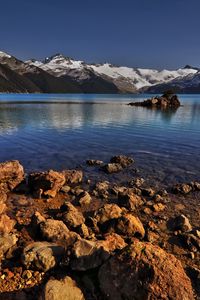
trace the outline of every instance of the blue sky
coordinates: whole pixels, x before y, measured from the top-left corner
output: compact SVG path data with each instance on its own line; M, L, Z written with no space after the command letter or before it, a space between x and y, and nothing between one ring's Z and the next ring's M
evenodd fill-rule
M116 64L137 67L166 68L172 69L189 64L200 67L200 40L199 36L200 22L200 0L194 0L115 0L28 0L1 0L0 7L0 32L1 50L6 51L22 59L35 58L40 59L55 53L59 53L89 62L103 62L107 61Z

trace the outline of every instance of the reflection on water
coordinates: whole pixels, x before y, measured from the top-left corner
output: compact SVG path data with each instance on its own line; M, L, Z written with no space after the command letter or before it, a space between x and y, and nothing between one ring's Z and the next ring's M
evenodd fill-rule
M27 170L38 169L74 167L89 158L96 158L108 160L111 155L121 153L132 155L136 158L137 164L143 171L156 177L162 181L168 181L188 179L198 179L200 172L199 152L200 142L200 95L181 95L183 106L176 110L163 110L149 109L142 107L131 107L126 105L133 96L107 95L100 96L90 95L58 95L5 95L0 95L0 143L1 147L0 160L15 159L21 160ZM148 97L144 95L134 96L142 100Z

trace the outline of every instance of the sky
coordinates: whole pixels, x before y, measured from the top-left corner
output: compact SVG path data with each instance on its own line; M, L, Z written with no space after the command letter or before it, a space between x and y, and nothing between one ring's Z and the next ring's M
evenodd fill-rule
M0 0L0 50L5 51L23 60L31 58L41 59L59 52L73 58L83 60L90 63L99 63L108 62L118 65L125 65L135 67L160 68L174 69L188 64L200 67L200 19L199 15L200 9L200 0L101 0Z

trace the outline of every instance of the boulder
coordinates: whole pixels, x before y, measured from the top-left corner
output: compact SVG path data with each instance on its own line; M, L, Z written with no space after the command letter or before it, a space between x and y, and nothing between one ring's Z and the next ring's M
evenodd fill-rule
M62 219L66 225L70 227L75 228L79 226L85 222L85 219L82 213L73 205L69 202L67 202L62 206L65 211L62 216Z
M14 189L23 181L24 177L24 170L22 165L17 160L15 161L9 161L2 163L0 163L0 191L2 192L6 192L11 191Z
M61 173L64 175L66 182L66 184L70 184L69 185L73 184L77 184L82 182L83 178L83 172L80 170L65 170Z
M84 207L90 205L92 199L90 195L87 191L82 192L79 196L79 204L82 206L80 207Z
M123 249L126 245L122 237L121 238L118 234L112 233L113 234L109 234L105 235L104 240L91 241L84 239L78 240L74 245L72 250L73 256L73 258L70 265L73 270L80 271L84 271L95 268L101 265L105 260L109 258L110 254L114 251L118 249Z
M17 236L14 234L3 234L5 235L0 235L0 259L2 259L7 252L15 246L18 240Z
M34 173L30 174L28 178L28 182L29 186L32 191L45 196L48 197L55 197L57 193L62 187L65 183L65 176L61 173L51 170L50 170L46 172Z
M124 300L122 299L131 300L149 299L153 300L162 299L191 300L194 299L191 283L184 270L181 264L173 255L169 254L157 246L153 245L150 243L141 242L135 239L131 245L122 250L122 252L112 257L101 266L98 277L101 290L105 299L114 300Z
M99 224L102 224L110 220L114 219L118 219L122 214L122 210L118 205L114 204L104 204L96 213L96 219Z
M62 221L50 219L48 219L44 222L40 223L40 230L43 237L49 241L53 242L57 242L61 243L66 247L73 244L79 237L79 235L74 232L70 231L67 227Z
M42 295L39 299L40 300L83 300L85 299L83 294L79 287L78 287L76 283L71 277L67 276L60 280L59 280L52 278L47 282L44 288Z
M108 189L109 191L109 183L108 181L105 181L101 182L97 182L95 186L95 188L93 192L95 196L99 196L105 198L107 198L109 194Z
M83 239L81 239L76 242L73 247L72 251L73 255L73 259L70 261L70 265L73 270L80 271L84 271L95 268L101 265L105 260L109 258L110 254L107 250L104 250L104 249L101 242L97 241L91 241Z
M24 248L23 254L22 257L22 261L26 268L29 269L34 269L45 272L55 267L62 258L65 252L64 248L61 246L54 243L42 242L33 242Z
M126 191L122 193L118 193L118 202L119 206L122 206L128 209L129 210L134 210L138 207L143 204L143 201L141 197L131 192L128 191L130 190L126 190Z
M192 224L191 226L189 219L184 215L182 214L174 218L169 221L169 228L173 230L181 230L183 232L188 232L192 231Z
M116 227L117 232L122 235L130 237L135 236L144 238L145 232L143 225L138 217L135 216L129 213L128 213L119 218Z
M5 214L1 214L0 217L0 233L10 233L13 229L16 223L16 221L12 219L7 215Z
M131 165L134 161L131 157L128 157L124 155L119 155L117 156L113 156L110 160L111 163L119 164L123 167L121 168L125 168Z

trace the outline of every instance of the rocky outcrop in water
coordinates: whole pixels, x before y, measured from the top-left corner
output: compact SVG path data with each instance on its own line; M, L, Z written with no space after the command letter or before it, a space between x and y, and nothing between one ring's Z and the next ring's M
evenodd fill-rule
M177 96L178 95L173 95L165 94L161 96L162 97L157 96L146 100L142 102L132 102L127 105L134 106L140 106L150 108L168 109L177 109L181 104Z

